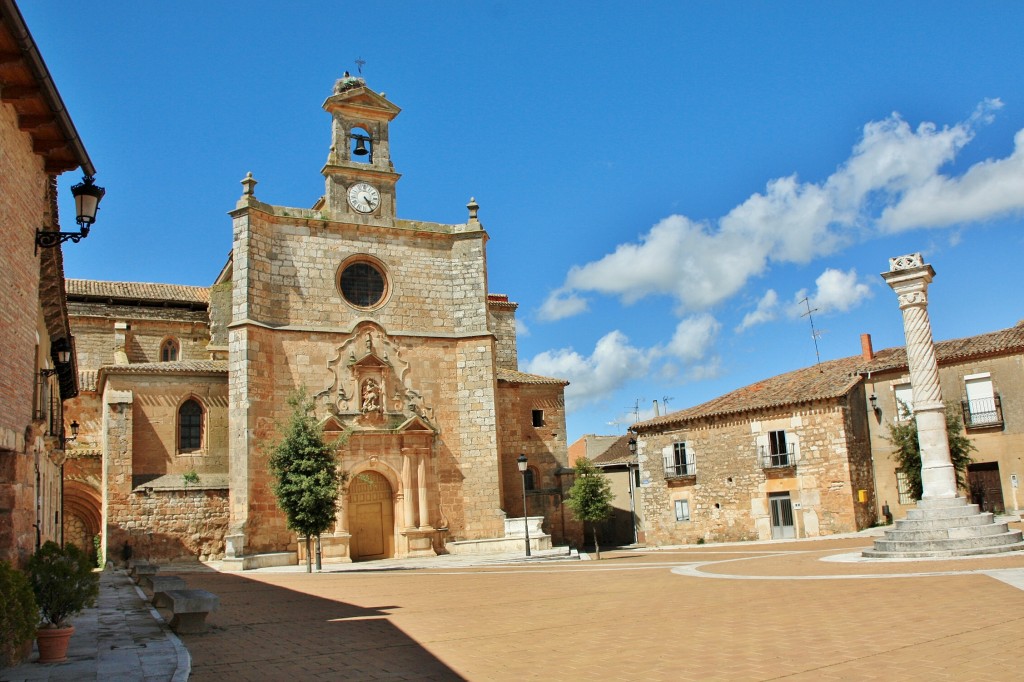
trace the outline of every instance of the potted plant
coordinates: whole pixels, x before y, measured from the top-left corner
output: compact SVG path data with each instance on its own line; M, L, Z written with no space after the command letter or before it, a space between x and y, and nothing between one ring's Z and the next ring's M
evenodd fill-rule
M42 621L36 633L37 643L40 655L38 662L47 663L61 662L65 660L69 640L74 631L68 620L96 602L99 591L99 578L86 554L73 544L63 547L49 540L29 559L28 572Z
M16 665L26 658L31 652L31 642L35 633L38 620L38 610L28 578L5 561L0 561L0 668Z

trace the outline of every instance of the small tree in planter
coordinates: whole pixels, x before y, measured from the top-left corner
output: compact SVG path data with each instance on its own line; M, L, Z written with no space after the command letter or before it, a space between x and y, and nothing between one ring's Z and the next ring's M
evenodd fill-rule
M23 573L13 568L6 561L0 561L0 668L16 665L26 658L31 649L30 644L35 634L39 613L29 580Z
M99 574L94 572L92 563L87 554L71 543L63 547L49 540L30 559L28 565L29 577L39 610L42 623L36 633L40 654L39 663L59 662L65 660L68 642L75 629L67 621L88 607L94 605L99 593Z

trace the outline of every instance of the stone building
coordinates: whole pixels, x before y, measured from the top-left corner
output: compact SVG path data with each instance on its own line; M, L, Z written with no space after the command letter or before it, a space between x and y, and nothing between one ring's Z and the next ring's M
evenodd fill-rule
M316 413L348 477L334 528L320 538L325 561L422 556L448 551L488 551L502 546L508 516L522 515L521 479L515 459L527 453L533 486L528 513L544 528L534 546L563 541L567 531L560 510L566 459L564 381L518 372L513 302L487 291L486 233L471 199L466 223L456 225L401 219L396 213L398 175L391 160L389 126L400 110L358 78L344 77L323 105L331 120L331 144L324 168L325 193L307 209L261 203L251 174L242 181L243 193L231 214L234 244L228 261L210 288L79 281L69 284L69 304L87 389L76 405L85 443L99 455L105 543L115 554L127 541L135 553L159 560L224 557L226 566L238 568L295 561L302 548L276 505L266 460L288 413L287 396L302 387L315 399Z
M13 0L0 0L0 227L0 276L5 294L0 307L0 559L21 565L43 541L61 541L61 478L65 439L63 403L78 392L73 352L67 362L61 362L61 351L71 351L73 345L65 306L62 246L37 247L37 231L59 233L55 179L62 173L79 167L89 176L96 173L26 24Z
M1024 326L1024 321L1011 328L965 338L936 342L935 348L942 399L961 419L965 434L975 447L967 473L968 490L960 492L989 512L1019 512L1018 487L1024 472ZM869 420L878 499L897 519L905 516L906 510L914 506L905 478L892 459L892 449L887 440L889 424L909 418L913 408L906 354L902 347L873 353L868 342L864 353L871 356L870 373L864 375L869 411L873 416Z
M862 336L862 355L830 361L761 381L690 408L635 424L641 482L638 490L644 514L647 543L661 545L713 541L806 537L856 531L887 519L885 511L900 518L913 503L893 460L887 426L900 417L898 401L911 404L905 348L899 347L874 352L869 335ZM1010 329L934 344L946 403L963 415L969 437L978 449L970 472L971 490L960 492L993 509L1018 509L1015 484L1022 473L1021 453L1024 410L1024 322Z
M602 544L627 545L647 542L638 490L640 483L637 455L630 449L631 435L615 436L588 434L576 440L568 449L569 465L573 467L578 459L585 457L598 467L610 483L613 496L611 517L599 527L598 534ZM589 534L584 540L589 541Z

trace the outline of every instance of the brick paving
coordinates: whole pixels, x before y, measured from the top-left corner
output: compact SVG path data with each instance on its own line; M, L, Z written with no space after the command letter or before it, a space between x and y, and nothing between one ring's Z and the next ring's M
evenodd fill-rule
M790 543L697 547L676 550L604 552L602 561L552 562L467 568L438 566L413 570L308 574L300 572L188 573L188 584L220 594L221 610L210 615L208 634L181 636L192 656L192 680L226 682L233 680L768 680L777 679L812 680L1018 680L1024 678L1024 590L979 572L985 570L1024 572L1024 555L934 562L822 562L822 558L870 547L870 538ZM672 568L700 565L698 576L673 573ZM896 578L841 578L837 576L927 574Z

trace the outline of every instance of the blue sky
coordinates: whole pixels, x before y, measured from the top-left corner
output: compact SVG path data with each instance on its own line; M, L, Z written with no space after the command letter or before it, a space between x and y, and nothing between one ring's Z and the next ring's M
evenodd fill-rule
M586 433L622 433L635 415L650 417L652 401L668 398L668 410L682 409L762 378L815 363L814 341L797 301L810 299L822 361L860 352L859 334L871 332L876 349L904 343L895 295L879 278L890 257L921 250L937 272L929 303L936 339L953 338L1010 326L1022 318L1024 198L1024 55L1019 39L1024 3L790 3L430 2L69 3L23 0L21 8L106 188L99 220L88 240L64 248L67 277L210 285L232 246L229 217L246 172L253 172L261 201L308 208L320 196L331 129L321 106L337 77L363 59L366 83L404 109L391 128L391 155L399 173L398 213L402 218L464 223L468 199L475 196L487 231L490 289L519 302L521 369L568 378L568 440Z

